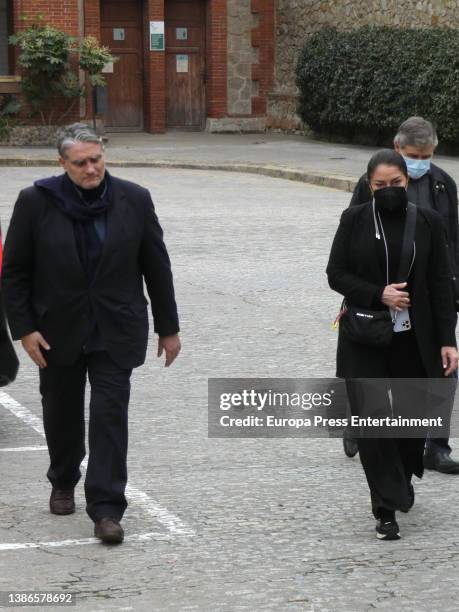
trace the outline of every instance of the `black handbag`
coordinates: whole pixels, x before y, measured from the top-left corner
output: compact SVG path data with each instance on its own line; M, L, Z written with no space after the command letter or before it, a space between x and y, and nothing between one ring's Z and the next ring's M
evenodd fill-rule
M377 310L358 307L350 304L344 298L339 318L340 329L347 339L359 344L375 347L387 347L391 344L394 322L388 309ZM397 283L403 282L408 278L413 260L412 255L412 246L414 241L417 211L416 206L409 202L407 206L407 211L402 246L400 263L397 278ZM379 236L375 218L376 235Z
M343 306L342 316L340 319L340 330L348 339L359 344L376 347L385 347L390 345L392 339L393 329L393 322L389 310L372 310L355 307L344 303Z

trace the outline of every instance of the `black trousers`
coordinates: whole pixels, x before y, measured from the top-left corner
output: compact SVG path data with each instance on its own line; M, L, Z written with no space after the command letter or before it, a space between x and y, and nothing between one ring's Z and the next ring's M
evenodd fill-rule
M408 511L410 503L409 486L413 473L421 478L423 474L423 455L426 435L422 437L402 438L386 438L358 437L357 442L361 461L370 490L371 504L374 516L378 518L380 509ZM426 378L426 373L416 343L413 332L394 333L391 347L387 350L385 372L381 372L381 378L391 379L392 406L396 415L398 406L402 407L408 403L407 393L411 394L409 401L413 403L424 401L422 390L418 399L411 396L417 390L409 389L403 381L397 382L397 378ZM375 416L385 416L391 413L389 397L382 380L380 390L376 385L370 393L362 386L366 384L364 380L353 379L346 382L349 403L352 415L367 416L371 413ZM371 406L367 406L370 397Z
M64 367L49 365L40 371L40 391L42 399L44 426L50 459L47 476L54 488L73 489L81 478L80 465L85 455L85 433L84 406L86 377L90 384L89 425L88 437L89 455L85 481L86 511L92 520L96 521L103 517L112 517L120 521L127 506L125 491L127 480L128 416L131 369L120 368L104 350L86 354L82 353L74 365Z
M435 454L439 452L445 452L450 455L452 449L449 444L449 437L431 437L430 432L427 437L425 450L426 454ZM450 410L448 415L449 421L451 421L457 387L458 378L457 369L451 376L450 384L451 383L449 392L450 394Z

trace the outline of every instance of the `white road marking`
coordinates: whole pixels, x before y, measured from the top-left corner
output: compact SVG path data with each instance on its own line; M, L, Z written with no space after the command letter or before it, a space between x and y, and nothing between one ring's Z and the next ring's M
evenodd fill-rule
M159 505L144 492L128 484L126 488L127 495L134 501L141 506L144 512L164 526L171 534L179 536L195 536L194 530L189 527L178 517L165 508ZM0 391L0 404L2 405L15 416L37 432L43 437L45 436L42 420L35 415L27 408L23 406L8 394L4 391ZM82 467L86 468L87 464L87 458L82 463Z
M37 451L47 451L47 446L27 446L23 447L18 447L0 448L0 452L16 452Z
M73 546L93 544L102 544L101 540L94 537L89 538L73 539L54 541L35 542L21 543L0 543L0 552L4 551L26 549L34 549L48 547L56 547ZM125 537L123 542L139 542L151 540L170 540L172 536L159 532L149 532L142 534L133 534Z
M42 420L31 412L31 411L23 406L4 391L0 391L0 403L15 416L37 432L43 437L45 436Z

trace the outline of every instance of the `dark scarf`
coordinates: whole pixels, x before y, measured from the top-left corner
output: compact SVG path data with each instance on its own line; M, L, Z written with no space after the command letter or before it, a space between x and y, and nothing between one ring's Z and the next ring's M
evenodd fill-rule
M54 204L66 215L72 219L77 247L80 259L89 281L93 279L102 254L103 245L97 233L94 222L97 217L106 214L111 204L112 189L110 175L105 171L104 181L106 189L102 186L89 190L81 189L65 174L35 181L34 185L47 192Z

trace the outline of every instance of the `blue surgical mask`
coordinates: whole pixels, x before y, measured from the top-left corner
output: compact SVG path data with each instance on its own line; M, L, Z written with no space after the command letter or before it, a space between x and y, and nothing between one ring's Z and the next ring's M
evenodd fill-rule
M431 165L431 158L425 159L415 159L404 157L407 167L409 176L413 179L418 179L425 175L430 169Z

